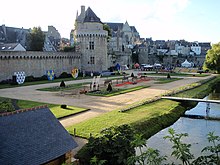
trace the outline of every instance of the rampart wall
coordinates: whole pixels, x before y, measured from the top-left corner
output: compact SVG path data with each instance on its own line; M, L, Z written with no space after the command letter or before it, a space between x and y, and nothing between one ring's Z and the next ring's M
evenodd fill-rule
M74 52L35 52L31 51L21 52L2 52L4 51L0 52L0 81L8 79L11 79L14 72L23 71L25 72L26 76L30 76L39 77L45 75L47 70L54 70L54 71L57 77L58 76L63 72L71 73L71 70L75 67L76 67L81 70L81 57L80 53Z

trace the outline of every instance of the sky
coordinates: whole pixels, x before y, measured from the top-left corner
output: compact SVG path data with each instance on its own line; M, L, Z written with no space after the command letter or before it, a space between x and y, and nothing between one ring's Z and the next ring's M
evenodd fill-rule
M27 29L40 26L42 30L47 31L49 25L53 25L60 33L62 37L69 38L71 29L74 29L74 24L77 12L80 14L82 4L87 8L90 7L103 22L125 23L127 21L130 26L135 26L140 35L141 38L148 38L152 37L153 40L177 40L184 39L191 42L195 41L216 43L220 42L220 23L219 19L220 13L220 0L107 0L47 0L5 0L0 2L1 7L0 14L0 25L6 24L4 25L11 27L25 28Z

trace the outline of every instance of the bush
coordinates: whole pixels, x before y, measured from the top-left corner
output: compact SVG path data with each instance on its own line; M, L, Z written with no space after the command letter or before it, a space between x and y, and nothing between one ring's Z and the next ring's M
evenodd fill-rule
M1 98L0 101L0 113L6 112L10 112L15 111L15 109L13 105L12 104L11 99L7 99Z
M64 72L60 74L59 78L68 78L72 77L72 75L67 73L68 72Z
M64 81L62 80L60 84L60 87L66 88L64 87L66 86Z
M66 104L62 104L61 107L61 108L66 109L67 107L67 105Z
M128 156L129 157L135 155L135 150L130 142L134 140L134 131L130 126L126 125L121 126L108 128L104 130L101 132L102 136L97 138L90 137L88 142L75 156L75 158L79 159L81 165L85 165L90 164L90 160L95 156L100 160L106 160L108 165L122 165L126 164Z
M107 89L105 89L109 92L111 92L113 90L111 84L109 82Z
M63 51L66 52L75 52L75 46L67 46L63 48Z
M35 81L35 79L33 75L29 76L26 76L25 80L26 82L30 82Z

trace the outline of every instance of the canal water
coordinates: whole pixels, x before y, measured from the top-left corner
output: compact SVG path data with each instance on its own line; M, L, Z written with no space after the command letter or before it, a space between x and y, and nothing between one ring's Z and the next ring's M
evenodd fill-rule
M163 139L163 137L168 135L168 130L169 128L173 128L174 129L176 133L188 133L188 137L185 137L181 140L185 143L189 143L192 145L190 151L194 154L195 158L202 155L201 154L201 150L206 146L210 145L210 144L207 139L207 134L214 131L214 134L220 136L220 120L212 120L198 119L194 119L183 117L182 117L177 121L176 121L173 125L167 128L162 130L150 138L149 138L147 142L147 146L159 150L161 155L166 155L169 157L167 158L168 162L180 163L174 158L170 156L172 152L172 146L171 142L167 139ZM199 102L201 103L198 103L196 107L195 107L190 110L186 111L186 114L194 115L198 115L205 116L206 114L206 103ZM210 109L209 116L211 117L215 117L220 119L220 104L211 103L210 105ZM210 95L204 98L205 99L211 99L220 100L220 94L219 90L214 90Z

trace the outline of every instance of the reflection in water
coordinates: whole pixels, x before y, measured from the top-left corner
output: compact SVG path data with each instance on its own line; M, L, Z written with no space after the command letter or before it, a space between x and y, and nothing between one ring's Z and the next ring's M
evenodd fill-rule
M201 155L201 150L206 146L210 145L207 139L207 134L210 132L214 131L216 135L220 136L220 121L209 120L199 119L192 119L181 117L178 121L171 126L176 132L177 133L188 133L188 137L183 138L183 142L192 144L191 148L191 152L194 154L195 158ZM163 139L164 136L168 135L168 130L170 127L161 131L150 138L149 138L147 143L149 147L151 147L160 151L161 155L165 155L170 156L172 151L171 146L172 148L172 143L167 140L169 139ZM194 108L189 111L186 112L186 114L190 114L206 116L206 103L198 103L198 105ZM210 116L215 117L220 117L220 104L216 104L212 103L210 105L211 109L210 112ZM212 93L207 97L203 99L214 99L219 100L220 98L220 94L214 93ZM168 162L172 162L179 163L174 158L168 157Z
M210 132L214 131L215 135L219 135L220 137L220 122L218 121L205 120L201 119L197 119L183 118L181 117L178 121L171 126L176 132L177 133L188 133L188 137L183 138L183 142L192 144L191 148L191 152L193 153L196 158L200 155L200 151L205 147L203 146L208 146L209 144L207 140L207 134ZM168 135L168 128L166 128L153 136L149 138L147 143L149 147L151 147L160 151L161 155L165 155L170 156L172 151L171 146L172 148L172 144L167 140L163 139L164 136ZM176 162L175 159L169 158L167 159Z

